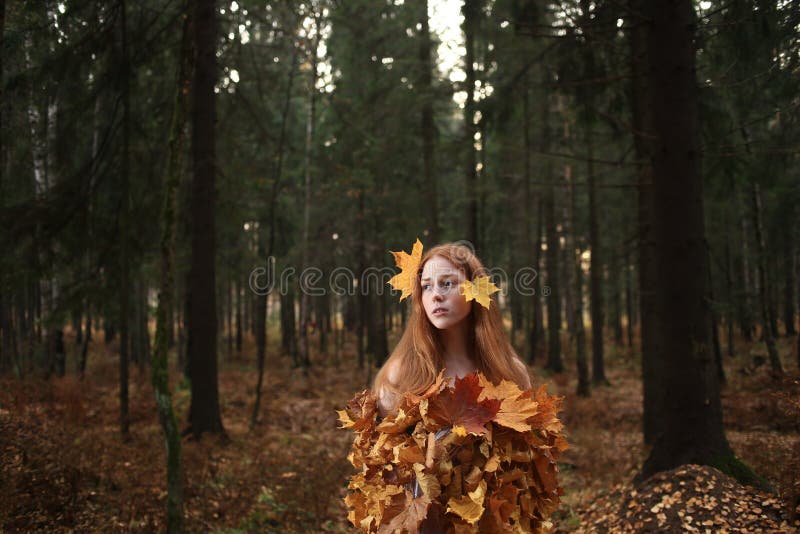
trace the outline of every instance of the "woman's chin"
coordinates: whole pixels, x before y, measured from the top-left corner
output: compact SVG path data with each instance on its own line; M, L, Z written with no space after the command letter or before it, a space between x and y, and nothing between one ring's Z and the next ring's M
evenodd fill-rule
M435 317L429 317L429 320L434 327L440 330L444 330L452 326L452 322L446 317L439 317L433 316Z
M434 316L435 317L428 317L432 325L439 330L447 330L457 325L461 321L454 320L454 318L449 316L438 317Z

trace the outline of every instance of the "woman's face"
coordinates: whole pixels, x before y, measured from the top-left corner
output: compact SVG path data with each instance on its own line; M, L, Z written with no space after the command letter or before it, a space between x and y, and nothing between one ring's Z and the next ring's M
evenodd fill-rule
M444 330L452 327L464 320L471 310L471 305L460 292L459 286L465 279L465 275L443 256L435 255L424 264L420 282L422 294L422 302L426 315L432 324L438 329Z

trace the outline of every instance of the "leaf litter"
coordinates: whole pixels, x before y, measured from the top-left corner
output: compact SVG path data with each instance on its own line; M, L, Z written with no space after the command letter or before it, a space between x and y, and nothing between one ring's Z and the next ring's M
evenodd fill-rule
M722 394L727 435L737 456L772 483L779 491L765 496L715 480L713 490L703 483L706 473L658 475L664 479L637 489L630 482L646 455L640 433L642 396L639 367L633 356L609 350L608 375L613 387L595 389L588 400L576 396L573 373L549 376L553 392L565 397L561 415L570 446L559 459L559 483L565 488L560 507L550 516L557 532L602 532L616 520L622 531L649 515L656 526L662 513L670 526L681 511L702 532L723 532L714 526L703 526L731 506L751 527L730 525L728 532L769 531L774 523L787 532L797 531L799 523L789 515L800 514L800 386L794 366L783 381L775 381L767 372L737 373L738 360L727 360L729 383ZM118 435L117 362L101 349L91 352L87 378L82 382L70 376L58 379L0 377L0 530L7 532L51 531L144 532L164 531L164 453L148 375L131 374L131 441L121 442ZM341 367L315 359L316 371L308 379L277 356L267 372L261 417L254 431L248 428L253 397L255 348L247 337L242 355L227 356L220 366L220 396L223 421L230 439L222 442L210 436L198 442L184 440L186 523L188 532L353 532L343 500L352 468L346 458L352 439L338 428L336 410L368 381L367 371L355 367L355 348L350 340L340 354ZM180 421L185 421L190 396L173 371L174 404ZM669 476L693 477L692 489L684 489ZM425 462L413 448L400 448L398 454ZM495 505L491 510L502 518L510 508ZM277 354L279 338L271 337L271 354ZM702 496L710 491L715 500Z

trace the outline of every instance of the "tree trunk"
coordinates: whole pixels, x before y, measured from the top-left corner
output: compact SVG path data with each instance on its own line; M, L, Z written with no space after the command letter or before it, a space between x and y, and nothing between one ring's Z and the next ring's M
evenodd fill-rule
M593 138L591 122L586 130L587 166L587 181L589 196L589 244L591 253L590 258L590 291L592 338L592 380L594 384L609 385L605 373L604 350L604 313L603 290L603 273L604 267L602 259L598 216L597 193L593 163Z
M164 174L164 196L162 208L160 255L160 278L158 302L156 313L156 335L151 360L151 380L154 391L159 421L164 437L166 451L167 487L167 533L178 533L183 531L183 479L181 457L181 443L176 417L172 406L169 378L168 354L170 343L170 333L173 329L171 323L174 292L174 256L175 196L180 184L181 166L184 143L184 127L188 112L188 97L193 59L191 21L189 14L185 12L179 64L167 150L167 164Z
M465 40L465 69L466 77L465 81L466 101L464 108L465 133L464 146L466 151L465 188L467 197L466 208L466 237L472 243L476 250L480 250L478 241L479 237L478 222L478 194L477 157L475 147L475 134L477 130L475 123L475 102L474 95L476 76L474 67L475 57L475 38L479 27L482 4L482 0L464 0L462 10L464 18L463 25Z
M0 375L4 374L9 367L10 369L11 357L10 343L11 337L11 325L8 312L6 308L5 295L5 287L4 280L0 277ZM2 9L3 5L0 5L0 9ZM3 193L0 190L0 195Z
M551 163L547 161L544 174L549 183L545 187L543 202L543 213L545 221L546 243L546 265L547 277L546 284L543 288L543 295L547 300L548 326L548 357L546 368L554 372L563 372L560 338L561 324L561 288L559 278L559 260L560 248L555 215L556 185L553 177ZM551 133L549 121L549 98L543 98L541 102L541 126L542 130L541 139L542 152L548 152ZM545 288L549 289L549 294L545 294Z
M706 248L707 257L706 261L707 271L708 294L709 294L708 304L711 323L711 333L712 345L714 353L714 360L716 367L718 379L721 385L726 383L726 377L723 364L721 346L719 336L719 322L713 288L713 281L711 269L710 254L710 250Z
M6 294L6 272L1 272L0 277L0 374L5 370L6 360L10 361L11 353L11 301ZM5 152L4 147L2 106L0 106L0 210L2 210L6 196L4 189ZM0 0L0 50L4 50L5 6L5 0ZM3 71L3 56L0 52L0 80L4 80ZM0 102L4 102L3 88L5 84L0 82Z
M428 215L428 239L435 244L439 242L438 196L437 177L435 161L435 146L436 127L434 122L432 77L431 40L429 28L428 9L428 0L419 0L419 10L418 17L420 22L418 55L420 72L419 80L417 85L422 102L420 122L420 131L422 142L423 172L424 187L421 189L426 192L422 205L427 206L426 210Z
M249 293L248 294L247 304L249 313L248 317L249 325L248 331L249 330L251 336L255 337L256 327L255 317L257 304L256 300L256 295Z
M571 168L567 163L564 170L565 178L564 182L565 188L564 200L561 204L562 231L560 233L564 240L564 245L561 249L559 265L561 269L559 279L563 281L562 304L568 335L571 339L575 338L577 328L575 311L574 278L574 263L573 258L576 248L574 235L570 236L570 232L577 232L577 219L572 219L571 193L568 184L572 182L571 173Z
M631 276L631 269L629 253L629 249L626 243L624 250L623 264L625 283L625 315L627 323L626 330L626 335L627 345L629 349L633 349L633 331L634 327L633 306L633 294Z
M752 282L749 262L750 258L749 245L750 233L748 227L748 217L739 217L739 221L741 256L742 296L739 300L739 311L740 327L744 338L748 341L752 341L753 335L753 325L751 313L752 305ZM738 209L738 213L745 213L747 209L745 204L737 187L735 191Z
M318 325L319 337L319 349L320 353L325 359L327 362L328 350L328 336L331 331L331 324L330 309L331 303L329 294L325 293L317 298L319 317ZM389 327L391 330L391 314L389 314L389 318L390 322Z
M217 37L216 6L214 0L196 0L193 20L195 56L192 108L192 133L193 175L191 209L192 225L190 278L189 289L191 300L189 324L190 353L188 357L191 379L191 403L189 413L189 431L198 439L204 432L224 433L219 408L217 358L217 320L215 268L215 126L216 106L214 88L216 77L216 43Z
M291 357L295 367L299 367L300 363L298 359L295 312L295 292L293 284L289 284L288 290L286 295L281 295L282 323L282 342L285 353Z
M604 268L600 238L596 178L594 168L594 88L579 91L579 97L582 101L582 107L584 126L584 143L586 151L586 172L588 192L588 211L590 262L590 308L592 332L592 378L594 384L609 384L605 374L604 355L604 323L603 274ZM590 16L590 1L581 0L581 27L584 38L582 50L583 72L584 79L591 79L597 75L593 48L595 44L592 32L593 25Z
M265 295L257 295L256 332L256 339L258 374L257 379L255 400L250 423L251 430L256 426L258 419L262 394L263 378L268 337L267 321L269 313L269 294L274 283L275 261L272 256L275 249L277 206L278 195L281 186L285 143L291 97L297 58L296 48L292 58L281 120L281 128L278 145L276 151L276 160L269 206L268 218L269 222L269 238L267 250L263 250L262 233L258 233L258 257L265 261L268 273L272 273L272 280L268 280L268 289ZM281 327L285 328L283 303L279 301L281 309ZM288 339L288 332L283 331L284 348ZM291 339L294 339L294 329L292 320ZM293 300L291 308L293 320ZM237 342L241 347L241 341L237 338Z
M86 306L86 318L85 333L81 349L81 352L78 365L78 373L81 380L85 379L85 373L87 362L88 350L89 346L93 339L92 326L92 307L90 303Z
M130 363L141 365L142 351L141 318L142 311L140 297L140 273L133 273L132 292L131 296L133 300L130 319L130 331L129 335L130 339Z
M734 476L741 477L744 466L736 460L724 434L718 381L712 354L706 280L707 259L704 229L703 194L700 161L694 38L695 25L693 3L689 0L654 0L647 3L651 23L648 34L648 101L653 113L654 138L653 177L655 201L654 217L655 255L659 268L656 290L656 304L660 320L658 324L664 362L661 379L670 394L670 402L661 404L662 428L672 430L658 433L641 473L643 478L688 463L711 465L729 473L739 468Z
M234 286L235 294L235 320L236 324L235 339L236 349L237 353L241 354L242 348L242 336L243 332L242 323L242 288L237 279L237 280Z
M255 400L250 421L250 430L254 429L257 423L262 395L263 378L267 343L267 334L266 321L269 303L268 293L264 292L256 297L257 304L255 313L256 329L256 333L255 337L256 341L257 365L258 369L255 396ZM259 246L259 257L262 257L263 252L263 246Z
M591 394L586 345L586 337L583 313L583 287L580 251L576 250L575 239L577 232L577 216L575 188L571 176L571 167L567 166L565 170L565 176L570 197L569 208L568 228L564 229L567 237L566 247L569 253L568 260L569 260L568 271L570 275L568 284L574 288L574 301L572 306L574 315L573 322L573 336L578 377L577 394L582 397L587 397Z
M624 346L622 324L622 306L620 276L623 272L619 265L609 265L608 271L608 275L611 294L610 299L610 324L613 334L615 347L620 347Z
M119 324L120 328L119 375L120 389L119 393L120 405L120 416L119 420L121 436L126 442L129 438L128 377L129 338L129 296L130 292L129 273L129 246L128 241L129 223L129 168L130 104L129 100L130 70L127 45L126 0L120 0L122 44L122 58L123 140L121 171L121 207L119 215L120 263L120 311Z
M778 375L783 375L783 369L779 355L777 351L772 325L773 319L773 311L770 304L767 268L766 248L763 229L760 187L757 180L753 178L751 193L753 225L755 232L755 239L757 250L757 275L758 279L762 325L762 333L767 349L772 372Z
M544 338L542 294L541 274L542 238L544 223L543 204L540 197L537 204L537 217L536 234L534 248L533 265L536 273L533 302L533 323L531 329L529 363L533 363L538 355L542 353L542 343Z
M654 199L652 157L654 148L651 141L653 129L652 111L648 101L647 56L647 27L644 19L634 16L629 21L629 38L632 78L631 93L637 168L637 220L638 242L638 274L641 351L643 390L643 432L644 442L649 445L664 431L662 411L665 400L665 389L661 379L664 363L658 338L658 310L656 306L657 262L655 255L654 216L655 203ZM630 0L631 13L641 13L646 5L645 0Z
M541 206L540 203L537 207L536 231L539 232L533 237L533 222L529 212L523 216L523 248L525 252L524 257L528 267L534 270L534 293L532 298L527 299L529 312L525 314L529 320L525 326L525 360L532 364L536 356L541 326L541 309L539 289L539 267L541 228ZM526 206L538 205L531 186L532 175L531 160L533 145L531 137L530 82L526 77L526 87L523 94L523 128L524 150L524 195L523 199Z
M725 252L726 266L726 283L727 301L726 324L727 350L728 357L733 357L735 354L733 325L735 317L735 308L734 301L735 297L733 277L733 261L731 251L731 228L730 219L726 218Z
M784 306L783 313L784 317L783 319L786 337L794 336L797 333L795 328L796 282L796 267L795 250L796 242L792 239L787 239L784 244L785 248L784 255L784 289L783 302ZM791 216L790 221L794 219Z
M225 298L226 324L227 352L229 356L233 354L233 344L234 340L233 329L233 277L229 273L226 277Z
M179 368L183 371L185 378L191 379L190 373L191 371L189 362L191 338L188 336L190 315L191 297L189 291L189 274L187 270L186 276L184 276L185 282L185 287L182 300L180 300L181 304L178 308L178 360Z
M243 313L243 333L251 332L251 311L252 313L251 298L252 293L247 287L247 283L243 289L242 303Z
M309 246L312 168L315 137L316 105L317 57L321 30L319 22L320 14L314 13L315 31L310 52L310 59L308 98L308 109L304 153L304 192L302 238L301 246L302 254L301 263L302 271L309 267ZM307 375L311 366L309 341L308 334L310 311L309 293L300 283L300 311L298 339L299 359L305 375Z

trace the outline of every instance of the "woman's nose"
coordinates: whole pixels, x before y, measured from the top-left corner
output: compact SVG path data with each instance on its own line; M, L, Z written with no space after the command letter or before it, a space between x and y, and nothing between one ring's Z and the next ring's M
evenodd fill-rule
M443 293L437 290L438 291L434 291L433 299L438 302L440 302L444 300L444 296Z

